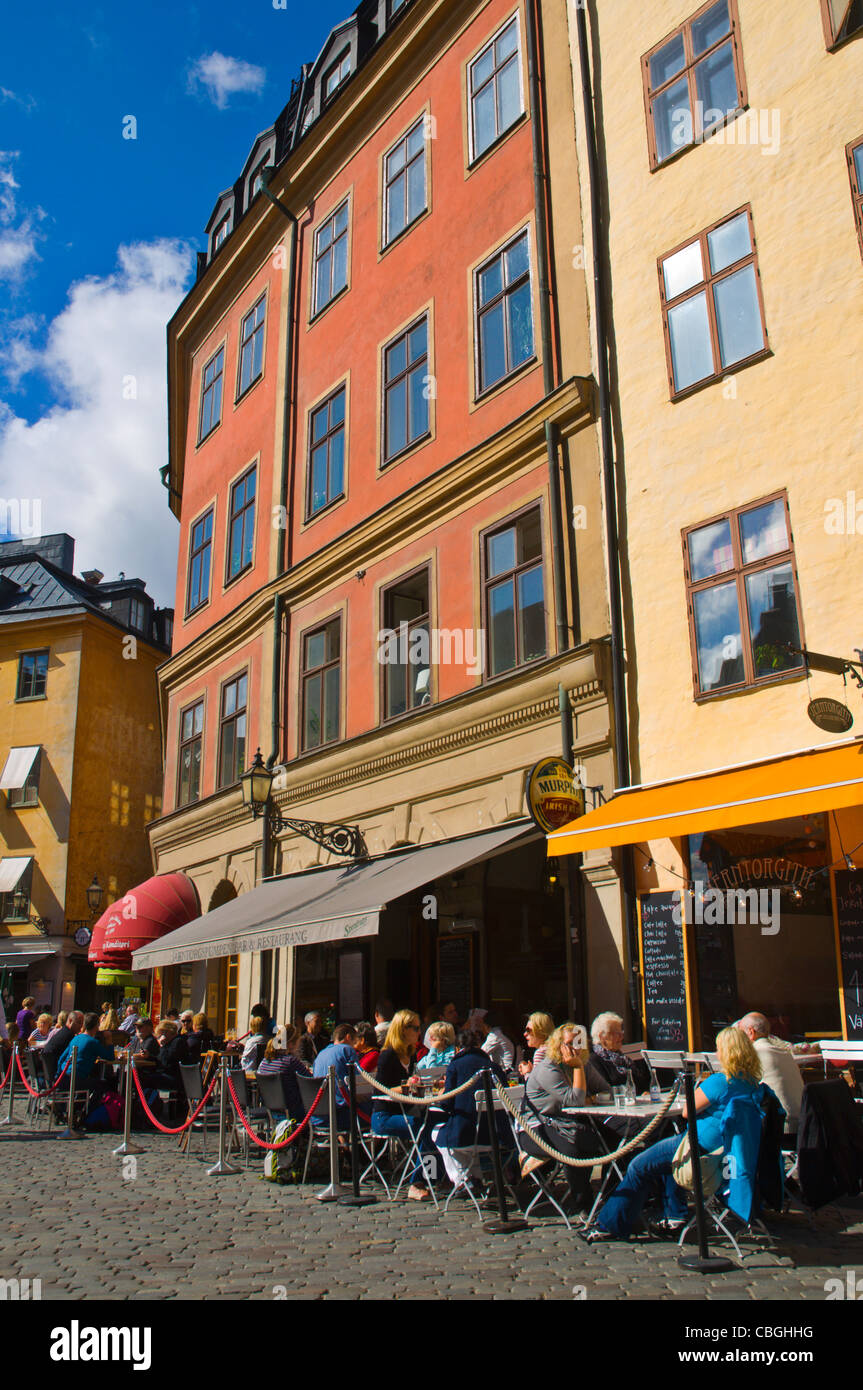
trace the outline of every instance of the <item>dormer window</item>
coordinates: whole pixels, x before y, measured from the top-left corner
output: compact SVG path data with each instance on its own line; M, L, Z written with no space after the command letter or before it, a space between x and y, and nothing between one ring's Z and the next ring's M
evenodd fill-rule
M263 186L264 180L264 172L269 164L270 157L268 153L260 162L252 174L250 185L249 201L251 202Z
M301 136L306 133L314 122L315 118L314 101L309 101L306 106L303 114L301 128Z
M230 215L226 215L217 226L213 235L213 251L218 250L229 234L230 228Z
M327 73L324 78L324 90L325 100L329 100L351 73L350 50L346 49Z

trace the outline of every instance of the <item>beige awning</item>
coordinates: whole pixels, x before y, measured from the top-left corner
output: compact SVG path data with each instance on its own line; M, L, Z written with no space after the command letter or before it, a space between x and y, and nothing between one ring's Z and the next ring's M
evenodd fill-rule
M32 856L4 858L0 861L0 893L10 893L14 892L26 870L32 861Z
M133 969L137 970L325 941L345 941L378 934L380 915L389 903L436 879L502 852L519 840L540 839L540 831L524 820L487 832L423 847L408 847L368 861L310 870L304 873L270 880L133 953Z
M35 760L40 751L41 745L22 747L14 747L10 749L0 777L0 791L21 790L25 785Z

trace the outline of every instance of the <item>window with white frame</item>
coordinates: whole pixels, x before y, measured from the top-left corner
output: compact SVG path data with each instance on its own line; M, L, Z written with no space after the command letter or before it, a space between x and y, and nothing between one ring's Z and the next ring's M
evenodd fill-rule
M468 80L470 111L471 156L474 161L487 151L523 115L519 22L516 14L483 49L469 65Z

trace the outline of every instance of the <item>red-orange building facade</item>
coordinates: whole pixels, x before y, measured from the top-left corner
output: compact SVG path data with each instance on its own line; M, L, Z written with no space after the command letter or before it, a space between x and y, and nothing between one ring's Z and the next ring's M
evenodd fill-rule
M181 523L173 657L160 674L165 738L165 814L150 832L158 870L189 872L205 909L252 890L264 868L291 875L332 860L313 842L286 832L264 866L258 824L242 806L238 775L257 749L283 771L275 794L281 814L360 826L373 857L521 823L525 772L541 757L572 753L592 786L613 786L606 571L574 145L573 102L565 7L542 0L366 0L303 70L277 123L258 138L241 177L216 203L197 282L169 325L170 502ZM205 1005L228 1025L263 993L281 1017L313 1005L366 1012L379 995L423 1007L451 981L452 942L462 941L462 1002L493 1007L514 1030L524 1009L621 1005L624 955L615 864L599 853L566 893L549 885L539 840L496 859L465 854L466 870L387 907L378 935L359 941L179 963L167 979L178 1000ZM378 659L384 630L437 647L438 661L388 667ZM560 688L572 723L572 747L559 714ZM432 920L420 910L428 894L436 901Z

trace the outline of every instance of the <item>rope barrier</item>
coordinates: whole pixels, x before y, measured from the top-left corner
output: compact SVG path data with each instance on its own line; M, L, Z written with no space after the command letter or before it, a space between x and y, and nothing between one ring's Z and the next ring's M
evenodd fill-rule
M517 1112L505 1091L496 1083L499 1096L504 1107L517 1122L519 1127L540 1149L565 1166L574 1168L599 1166L604 1167L637 1148L641 1147L647 1137L665 1118L677 1097L680 1084L679 1078L661 1111L635 1137L613 1152L588 1158L578 1159L560 1153L550 1145L532 1128L526 1124L523 1115Z
M191 1113L185 1122L177 1128L170 1128L162 1125L158 1119L152 1113L143 1094L137 1069L132 1065L132 1074L142 1107L146 1115L151 1122L160 1132L171 1135L181 1134L192 1125L194 1121L203 1109L215 1087L218 1077L215 1076L195 1111Z
M399 1103L423 1106L439 1105L442 1101L452 1098L473 1087L475 1090L477 1085L476 1076L471 1078L460 1086L451 1091L424 1097L420 1097L402 1094L385 1086L369 1073L365 1073L367 1078L374 1088Z
M363 1110L357 1104L356 1111L358 1117L367 1123L371 1123L371 1116ZM340 1082L337 1082L339 1092L346 1103L350 1106L350 1097Z
M32 1098L42 1099L52 1094L56 1089L63 1077L69 1069L71 1065L71 1058L66 1064L63 1070L56 1078L51 1087L44 1090L38 1090L34 1091L29 1084L22 1066L21 1057L18 1053L17 1058L18 1071L26 1090Z
M232 1079L229 1072L227 1076L228 1089L234 1105L236 1113L248 1135L258 1147L271 1152L281 1150L295 1143L299 1136L308 1125L327 1083L322 1083L311 1107L301 1123L282 1141L278 1143L271 1143L261 1140L250 1127L237 1098Z
M0 1081L0 1092L2 1092L8 1082L14 1060L10 1054L10 1059L6 1074L1 1083Z

